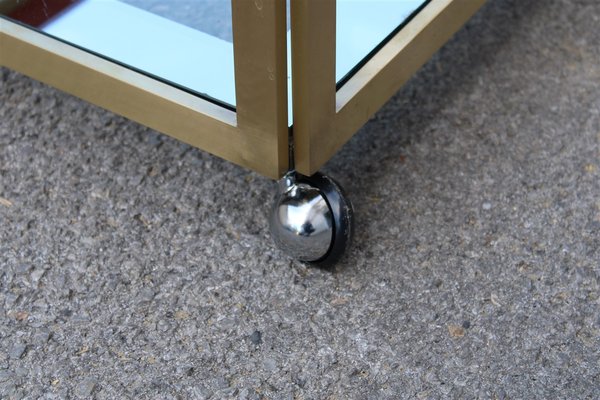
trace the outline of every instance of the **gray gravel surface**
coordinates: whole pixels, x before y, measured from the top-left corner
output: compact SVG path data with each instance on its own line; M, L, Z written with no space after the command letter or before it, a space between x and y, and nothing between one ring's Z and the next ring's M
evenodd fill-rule
M600 2L595 0L497 1L491 1L323 169L343 183L355 204L358 226L354 248L334 271L319 270L288 259L271 244L265 219L275 187L271 181L3 68L0 76L0 398L309 399L483 398L488 399L600 399Z

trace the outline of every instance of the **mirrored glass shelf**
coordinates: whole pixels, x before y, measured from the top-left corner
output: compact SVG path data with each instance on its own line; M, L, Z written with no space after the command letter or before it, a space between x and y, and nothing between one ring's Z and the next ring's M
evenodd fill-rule
M235 87L231 13L231 0L0 0L0 14L53 37L203 97L230 109L235 109ZM337 0L336 33L336 79L339 87L393 34L426 4L429 0Z

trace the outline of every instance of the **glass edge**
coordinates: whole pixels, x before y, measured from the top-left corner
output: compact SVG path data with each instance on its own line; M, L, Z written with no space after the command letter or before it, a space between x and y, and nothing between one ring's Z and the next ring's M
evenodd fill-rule
M336 92L345 84L376 54L397 34L409 23L413 20L415 16L421 12L426 7L430 4L432 0L426 0L416 9L393 30L357 64L336 83Z

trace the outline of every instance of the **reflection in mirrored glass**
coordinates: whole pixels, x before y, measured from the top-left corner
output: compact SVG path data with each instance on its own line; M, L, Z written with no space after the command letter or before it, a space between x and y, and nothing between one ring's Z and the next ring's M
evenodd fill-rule
M234 65L232 37L231 0L0 0L0 13L62 40L163 80L230 106L235 107ZM340 84L357 70L379 46L429 0L337 0L336 33L336 81Z
M184 21L188 24L200 26L209 32L219 31L219 37L117 0L7 0L14 3L11 8L0 9L2 13L10 18L33 27L47 34L179 86L234 107L235 97L233 50L231 39L231 17L230 2L225 0L211 0L213 10L219 9L221 17L229 16L229 24L218 27L207 20L201 22L201 13ZM175 18L177 13L168 11L175 8L179 2L142 0L127 0L127 2L147 3L149 7ZM209 3L206 1L192 1L188 3Z
M119 0L128 4L168 19L197 30L201 31L229 42L233 42L231 0Z
M340 82L351 73L356 67L361 65L370 54L376 49L410 17L429 0L337 0L336 5L336 81Z

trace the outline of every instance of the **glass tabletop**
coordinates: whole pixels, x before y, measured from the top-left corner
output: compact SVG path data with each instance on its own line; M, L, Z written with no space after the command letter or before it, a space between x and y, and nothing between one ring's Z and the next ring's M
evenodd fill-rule
M235 83L232 35L231 0L0 0L0 14L75 46L156 78L187 91L204 97L227 108L235 109ZM379 48L430 0L336 0L336 78L339 88Z

